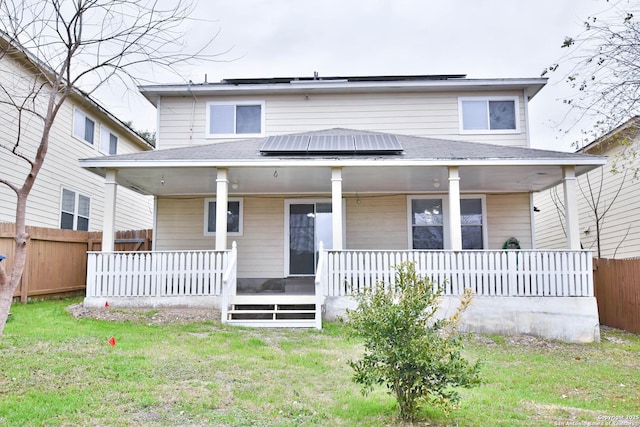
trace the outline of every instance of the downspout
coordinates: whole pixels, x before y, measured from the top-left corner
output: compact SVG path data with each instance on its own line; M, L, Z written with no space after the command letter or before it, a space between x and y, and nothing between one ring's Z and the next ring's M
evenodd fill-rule
M525 112L526 124L526 144L527 148L531 148L530 133L529 113L529 109L528 106L529 100L527 92L527 91L526 87L523 91L523 103Z
M155 149L161 148L160 147L160 121L161 101L161 97L158 97L157 101L156 102L156 128L155 145Z

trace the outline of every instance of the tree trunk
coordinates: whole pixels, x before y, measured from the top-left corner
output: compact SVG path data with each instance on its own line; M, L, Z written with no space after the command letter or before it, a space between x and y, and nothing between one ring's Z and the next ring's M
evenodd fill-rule
M13 254L12 266L9 274L7 274L2 264L0 264L0 339L2 338L4 330L8 317L14 293L19 283L26 264L27 250L29 240L29 236L26 230L26 205L27 197L21 189L17 195L15 239L15 246Z

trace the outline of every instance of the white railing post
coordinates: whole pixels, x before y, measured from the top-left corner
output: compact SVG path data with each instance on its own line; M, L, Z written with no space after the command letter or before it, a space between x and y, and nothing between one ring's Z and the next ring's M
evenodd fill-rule
M322 327L322 309L326 276L326 251L325 253L323 242L320 240L318 249L319 255L315 278L315 328L320 330Z
M87 292L87 296L92 297L96 296L97 291L96 286L96 254L92 253L88 253L87 266L87 275L86 280Z
M584 267L586 270L584 277L586 288L586 292L584 296L594 297L594 289L593 270L592 251L584 251L582 254Z
M231 297L236 294L236 287L237 269L236 265L237 261L237 245L235 241L232 244L232 248L229 254L228 253L227 264L222 279L221 312L221 323L227 323L229 304Z

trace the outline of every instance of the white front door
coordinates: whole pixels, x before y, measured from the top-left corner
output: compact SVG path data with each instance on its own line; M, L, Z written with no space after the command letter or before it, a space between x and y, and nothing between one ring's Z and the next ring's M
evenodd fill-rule
M286 201L285 217L285 255L287 276L301 276L314 275L318 256L318 245L322 241L325 249L331 249L333 241L332 234L332 209L331 200L318 199L320 200L292 200Z

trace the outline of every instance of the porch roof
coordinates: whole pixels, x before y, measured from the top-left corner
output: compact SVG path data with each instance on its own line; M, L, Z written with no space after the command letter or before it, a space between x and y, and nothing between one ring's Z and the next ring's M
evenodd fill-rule
M230 168L230 180L243 178L242 193L321 192L330 190L329 167L346 167L345 192L404 192L447 191L446 169L449 165L461 167L461 191L538 191L557 184L561 178L561 166L574 165L577 176L606 163L605 157L582 154L504 146L482 143L400 135L395 135L403 148L402 154L360 153L341 153L261 154L260 148L267 138L239 140L187 147L85 159L79 161L82 167L104 176L106 169L118 169L118 183L144 194L215 194L216 167ZM302 133L297 135L340 135L375 134L364 130L338 129ZM265 181L266 177L273 179L274 170L289 171L278 181L269 186ZM326 182L317 183L326 176ZM433 184L442 182L442 187Z

